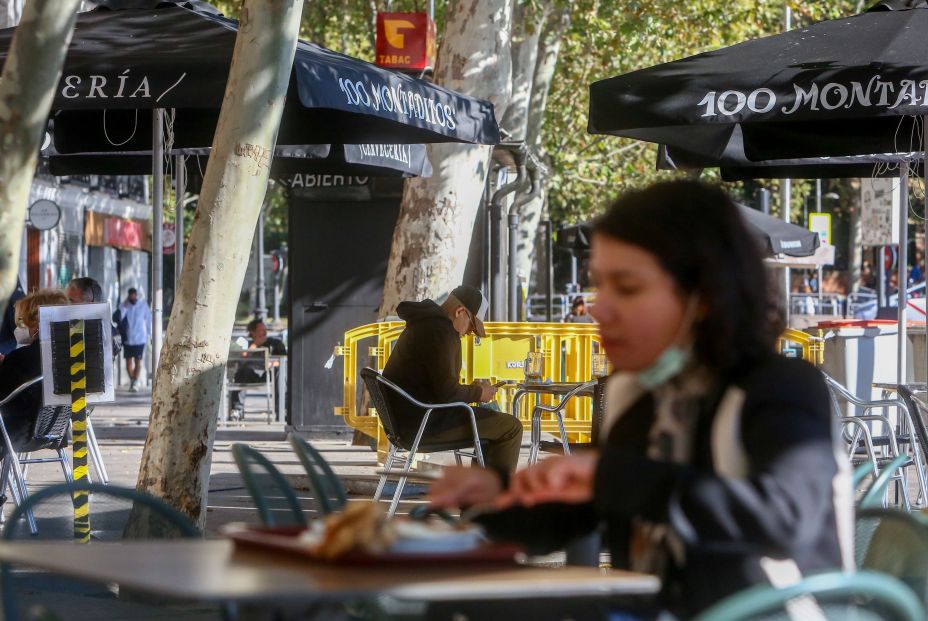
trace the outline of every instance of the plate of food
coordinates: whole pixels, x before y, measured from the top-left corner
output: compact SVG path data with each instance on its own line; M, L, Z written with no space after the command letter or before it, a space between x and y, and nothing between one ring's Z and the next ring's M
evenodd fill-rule
M293 527L279 528L232 524L223 529L223 533L239 546L256 547L290 553L329 563L352 565L379 565L411 562L426 563L464 562L479 563L515 563L522 551L521 547L487 542L480 526L464 523L451 523L437 519L414 520L407 518L388 519L380 506L371 502L348 503L343 511L314 522L309 528Z

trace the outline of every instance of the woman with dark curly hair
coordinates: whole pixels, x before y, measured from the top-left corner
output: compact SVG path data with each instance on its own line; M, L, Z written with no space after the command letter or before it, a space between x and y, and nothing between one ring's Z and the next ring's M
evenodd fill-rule
M497 472L452 468L430 491L433 506L494 504L496 510L478 518L495 538L519 541L537 551L554 550L603 525L613 566L657 574L664 587L654 607L687 618L727 595L756 583L784 584L801 578L804 573L851 566L853 516L849 465L842 453L824 379L812 365L774 353L782 326L771 297L760 252L730 198L721 189L690 181L673 181L623 195L594 225L590 271L598 289L593 315L599 323L603 347L616 372L608 379L604 440L599 450L548 459L503 481ZM640 610L630 618L652 618Z

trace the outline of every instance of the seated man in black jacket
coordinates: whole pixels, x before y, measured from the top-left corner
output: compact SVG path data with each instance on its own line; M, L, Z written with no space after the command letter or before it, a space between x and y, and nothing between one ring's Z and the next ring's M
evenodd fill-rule
M496 389L484 380L466 386L459 383L462 364L461 338L470 332L482 337L486 336L482 321L488 306L481 292L473 287L462 286L455 289L441 306L429 299L419 302L406 301L398 305L396 314L407 323L383 371L384 376L424 403L475 402L489 402L494 398ZM483 442L486 466L498 471L513 472L517 465L522 435L522 424L517 418L490 408L474 407L479 436ZM470 420L462 410L438 410L431 415L423 437L431 441L452 441L472 439ZM406 435L414 437L425 411L414 407L397 395L390 393L389 397Z

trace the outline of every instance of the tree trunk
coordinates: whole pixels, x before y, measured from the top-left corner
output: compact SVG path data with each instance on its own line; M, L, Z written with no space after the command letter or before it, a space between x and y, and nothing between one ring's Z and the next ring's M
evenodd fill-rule
M433 144L428 147L435 174L429 179L412 179L406 182L401 209L395 229L380 312L381 317L392 313L402 300L441 296L462 282L475 217L481 200L488 170L490 147L453 144ZM458 0L449 5L443 39L439 51L435 80L440 85L492 101L498 118L503 118L511 89L510 30L511 8L509 0Z
M510 135L512 141L526 141L530 101L533 95L533 84L539 48L539 40L547 6L537 7L526 2L518 2L513 10L511 54L512 60L512 95L500 124Z
M562 8L549 14L537 43L538 47L526 122L526 139L530 147L538 153L542 144L542 132L546 106L560 51L562 38L570 23L570 14L568 9ZM533 262L538 238L537 231L546 200L546 179L541 178L543 187L539 196L523 206L519 232L518 257L518 269L520 276L527 281L529 292L533 290Z
M5 308L8 299L16 284L27 201L34 176L37 157L58 82L61 76L64 59L71 39L77 14L78 0L32 0L26 7L14 35L0 81L0 142L2 153L0 160L0 308Z
M223 104L193 225L182 273L157 372L149 428L136 487L165 500L203 527L213 443L220 404L222 382L234 320L236 297L228 294L241 290L255 227L267 187L271 160L292 67L303 0L245 0ZM133 513L126 534L132 537L147 537L156 528L141 510Z
M23 0L0 0L0 28L6 28L16 26L19 22L21 18L23 10Z

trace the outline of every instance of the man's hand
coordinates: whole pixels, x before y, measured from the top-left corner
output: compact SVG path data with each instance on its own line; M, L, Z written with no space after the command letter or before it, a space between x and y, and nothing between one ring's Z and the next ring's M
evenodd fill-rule
M481 394L479 400L482 403L492 401L495 397L497 391L496 387L492 385L486 380L476 380L473 385L479 386L481 390Z
M479 505L491 503L502 492L502 484L498 475L491 470L474 467L447 467L443 469L443 477L431 485L428 496L429 506L436 508L451 508L455 507Z
M501 509L514 505L531 506L537 504L549 502L582 503L592 501L594 477L599 456L595 451L573 454L569 456L550 458L530 468L518 472L513 475L509 489L496 500L495 505Z

